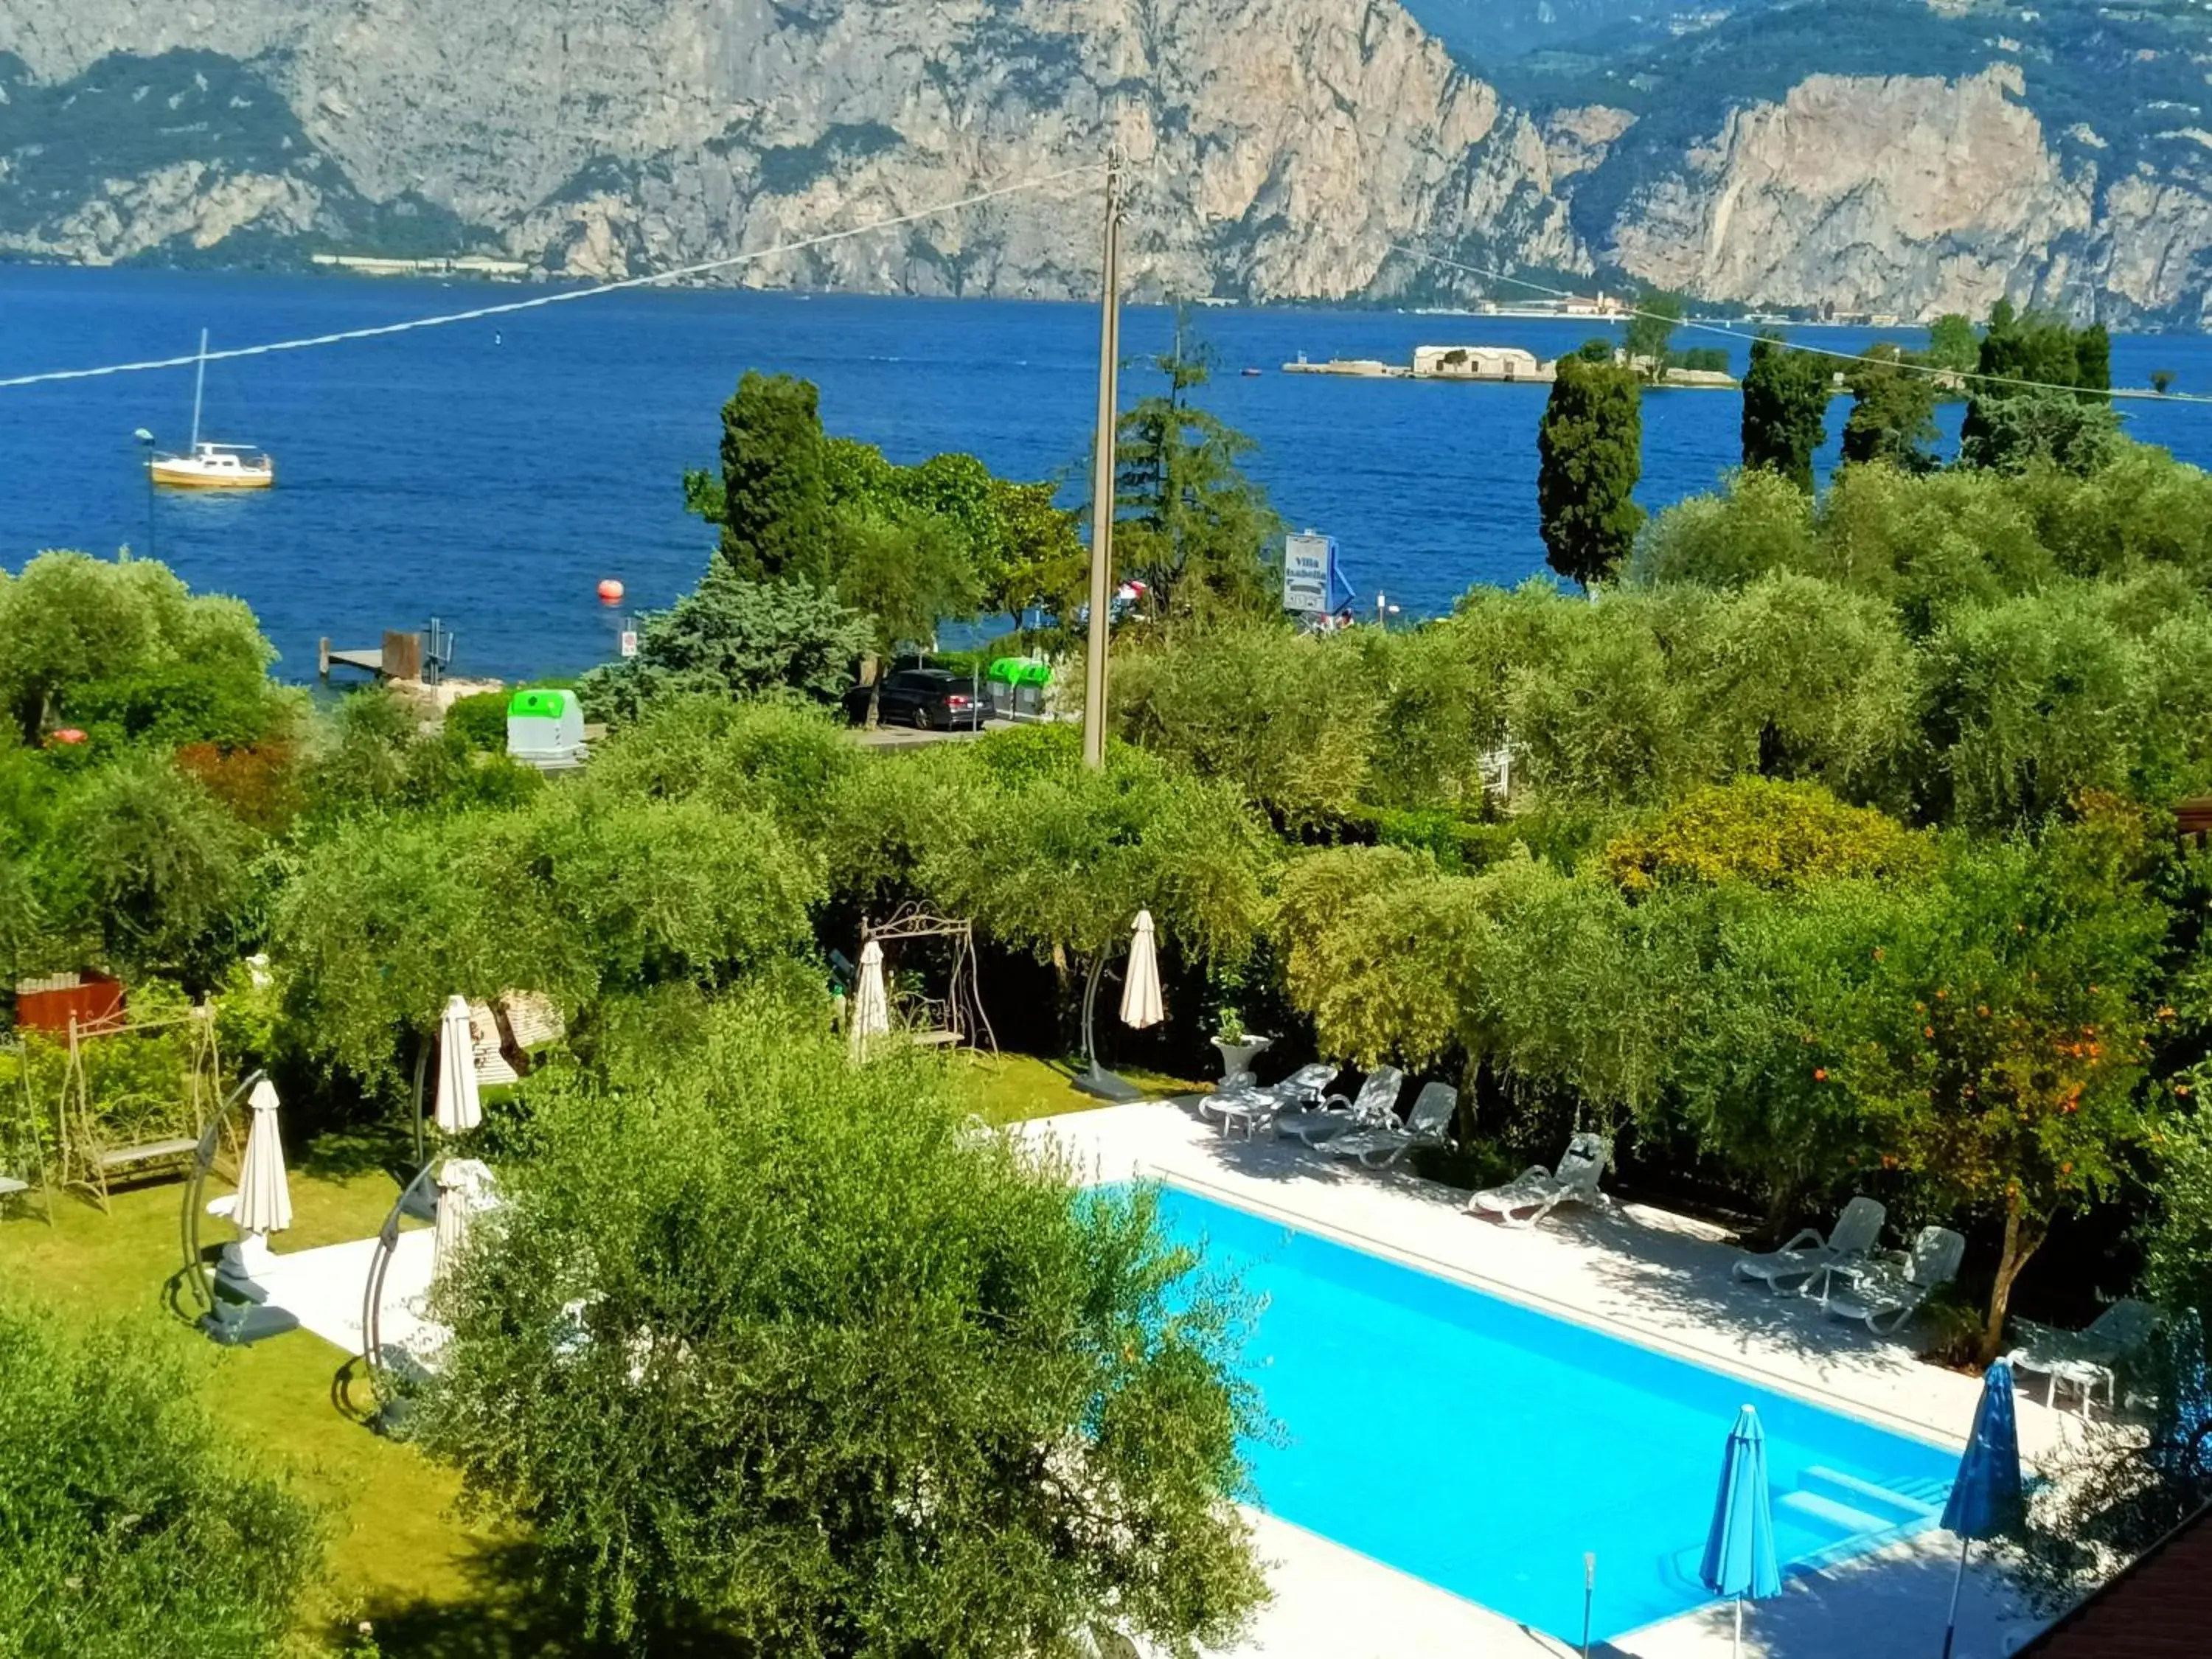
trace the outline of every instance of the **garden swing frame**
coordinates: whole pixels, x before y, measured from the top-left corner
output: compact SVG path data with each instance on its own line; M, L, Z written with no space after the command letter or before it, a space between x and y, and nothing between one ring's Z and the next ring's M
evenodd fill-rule
M224 1097L213 1002L202 1002L179 1013L138 1020L122 1014L87 1024L70 1018L64 1077L56 1104L58 1185L85 1191L105 1213L112 1213L110 1181L171 1165L181 1175L198 1155L200 1142L212 1120L220 1120ZM102 1132L92 1097L85 1053L93 1040L125 1036L145 1036L180 1028L191 1033L185 1097L176 1118L177 1133L112 1145Z
M952 963L945 997L893 998L887 976L886 997L900 1017L895 1026L910 1042L958 1048L998 1058L998 1044L982 1006L976 966L972 921L940 915L916 904L902 907L879 924L863 916L860 936L863 945L872 941L882 945L939 939L952 941ZM916 1023L910 1016L916 1005L927 1023Z
M0 1219L3 1219L11 1207L35 1189L40 1194L41 1217L50 1227L53 1224L52 1194L47 1161L43 1142L42 1122L30 1076L28 1049L19 1036L3 1046L17 1060L17 1088L8 1091L11 1098L0 1110Z

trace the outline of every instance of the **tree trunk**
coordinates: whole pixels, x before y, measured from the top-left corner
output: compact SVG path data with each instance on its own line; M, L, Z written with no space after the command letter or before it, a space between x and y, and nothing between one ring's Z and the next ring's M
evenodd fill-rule
M1778 1247L1790 1236L1789 1224L1796 1206L1796 1182L1778 1175L1774 1176L1760 1237L1770 1249Z
M1070 1010L1073 1006L1073 980L1071 962L1063 945L1055 943L1051 949L1051 963L1055 976L1057 1024L1064 1044L1068 1041ZM1073 1016L1078 1032L1075 1041L1079 1042L1079 1008Z
M2001 1256L1992 1289L1985 1326L1977 1362L1984 1368L1994 1361L2002 1350L2002 1335L2011 1291L2021 1270L2044 1240L2047 1229L2045 1223L2022 1212L2018 1197L2008 1199Z

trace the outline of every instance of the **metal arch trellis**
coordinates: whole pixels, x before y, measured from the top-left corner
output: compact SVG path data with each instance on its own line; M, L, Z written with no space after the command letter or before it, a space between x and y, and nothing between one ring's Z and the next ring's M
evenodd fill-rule
M941 1042L998 1055L998 1048L981 999L971 921L939 915L917 904L902 906L883 922L862 921L861 939L884 945L942 939L952 942L952 963L945 997L908 999L908 1005L922 1017L908 1024L908 1033L917 1041Z
M388 1362L382 1332L382 1310L387 1275L401 1236L402 1223L406 1214L434 1214L434 1173L441 1158L425 1163L402 1190L379 1231L364 1287L361 1328L362 1334L362 1359L380 1414L398 1394L393 1369Z

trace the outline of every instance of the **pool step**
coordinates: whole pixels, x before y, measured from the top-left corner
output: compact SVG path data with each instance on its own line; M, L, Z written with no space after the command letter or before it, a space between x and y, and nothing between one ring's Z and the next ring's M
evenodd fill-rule
M1849 1538L1887 1530L1898 1523L1893 1518L1860 1510L1817 1493L1802 1489L1785 1493L1776 1501L1778 1507L1810 1517Z
M1938 1515L1947 1490L1940 1481L1915 1480L1900 1486L1883 1486L1822 1466L1809 1466L1802 1472L1801 1487L1824 1498L1844 1500L1855 1509L1873 1510L1880 1525L1886 1528Z

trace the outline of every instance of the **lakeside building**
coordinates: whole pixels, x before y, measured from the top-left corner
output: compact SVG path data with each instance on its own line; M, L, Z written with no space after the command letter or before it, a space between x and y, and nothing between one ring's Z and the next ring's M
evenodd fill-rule
M1556 378L1556 362L1540 360L1533 353L1521 348L1497 346L1427 346L1414 349L1410 372L1413 378L1549 382Z
M317 253L312 256L313 265L364 276L459 276L490 280L519 281L529 276L531 267L524 262L472 255L449 258L408 258Z

